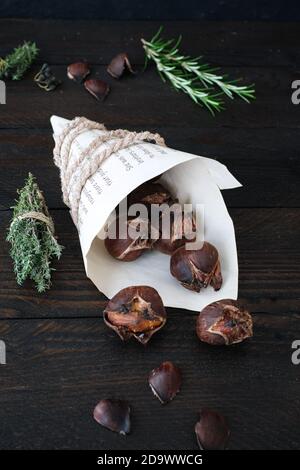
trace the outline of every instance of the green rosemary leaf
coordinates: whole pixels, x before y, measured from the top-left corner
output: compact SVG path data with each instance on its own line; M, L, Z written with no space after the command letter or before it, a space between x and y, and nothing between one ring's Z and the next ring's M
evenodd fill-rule
M220 96L225 95L232 99L236 96L247 102L256 98L254 84L247 86L241 86L237 85L237 80L229 81L225 75L221 75L218 68L209 66L211 65L201 62L202 56L191 58L180 53L179 48L182 38L180 35L177 40L171 39L167 40L161 39L162 26L153 37L151 41L141 40L145 52L146 60L152 60L156 65L157 70L163 81L168 80L177 91L181 91L188 95L195 103L206 107L213 114L224 109L222 100ZM220 92L215 92L216 88Z
M51 261L53 257L60 258L63 247L59 245L56 238L53 233L53 222L49 214L44 197L37 184L33 176L30 172L23 188L17 192L19 196L13 209L13 217L8 231L7 240L11 245L10 253L14 264L14 270L18 284L22 285L27 278L31 279L35 284L37 291L41 293L50 288L51 282L51 273L53 269L51 266ZM35 213L42 214L48 223L33 217L21 217L29 213Z
M38 54L38 48L34 42L24 42L24 44L19 46L11 53L4 58L0 59L0 78L6 78L14 80L20 80L24 75L26 71L27 71Z

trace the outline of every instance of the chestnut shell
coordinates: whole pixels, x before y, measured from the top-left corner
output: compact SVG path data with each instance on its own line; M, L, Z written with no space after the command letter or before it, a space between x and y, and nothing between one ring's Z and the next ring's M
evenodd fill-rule
M141 343L145 345L149 341L153 334L160 330L165 325L167 316L161 297L155 289L149 286L132 286L123 289L116 294L108 303L103 313L104 322L119 335L122 340L127 340L133 337Z
M172 275L186 288L200 293L201 288L206 288L209 284L216 290L220 289L222 285L222 277L218 251L213 245L207 242L204 242L202 248L197 250L187 250L185 246L181 246L172 254L170 262L170 270Z
M114 78L119 79L123 74L126 68L129 72L133 74L135 73L132 67L127 53L122 52L124 53L120 53L113 58L107 68L107 72Z
M252 318L248 311L239 305L237 301L228 299L218 301L214 302L205 307L200 313L197 319L196 326L196 331L198 336L201 341L214 345L229 345L241 342L253 335L253 325Z
M89 79L84 82L84 86L87 91L97 100L99 101L103 101L106 97L110 91L110 88L108 84L102 80L98 79Z
M227 447L230 435L230 431L228 427L227 423L225 419L222 415L215 411L210 409L205 408L201 411L199 420L195 426L195 431L199 448L202 450L223 450Z
M163 405L171 401L179 391L181 386L182 378L180 369L171 362L167 361L161 364L158 368L152 370L149 376L149 384L151 389L153 393L159 400Z
M70 64L67 69L67 76L72 80L73 80L78 83L82 83L85 79L90 73L90 69L88 64L85 62L75 62L77 63Z
M110 430L124 435L130 433L130 408L127 402L122 400L108 399L102 399L96 406L93 413L94 419L100 424Z

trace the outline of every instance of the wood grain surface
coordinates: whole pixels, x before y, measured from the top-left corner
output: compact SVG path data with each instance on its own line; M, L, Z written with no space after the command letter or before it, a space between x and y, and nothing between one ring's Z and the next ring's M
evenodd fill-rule
M35 40L41 50L39 59L23 81L7 83L7 104L0 108L0 339L6 342L8 364L0 366L0 449L197 449L193 429L201 406L214 407L228 417L232 433L230 449L296 449L300 447L300 367L291 363L292 341L300 338L300 227L299 152L300 108L291 103L291 82L299 77L300 56L298 23L278 23L166 22L165 36L183 34L183 48L190 54L203 54L210 63L220 65L231 75L256 84L257 99L251 106L239 101L226 102L227 110L215 118L160 81L153 67L142 73L143 55L139 41L141 37L150 38L160 25L154 22L123 22L0 20L0 57L24 40ZM153 337L146 349L134 342L124 344L103 324L102 313L106 300L86 277L76 230L62 201L58 171L52 160L53 143L49 119L53 113L69 118L80 115L103 122L110 128L147 129L160 132L171 147L215 158L227 165L244 186L223 194L236 228L240 271L240 299L254 314L254 339L231 348L213 348L198 342L194 328L197 313L169 308L166 328ZM39 296L28 281L22 288L16 285L5 237L17 188L21 186L29 170L34 174L44 192L56 225L59 240L66 248L60 262L56 262L52 290ZM132 406L132 434L125 438L105 430L93 421L92 409L104 397L127 398ZM162 406L152 395L147 383L147 374L164 360L172 360L183 369L183 389L170 405ZM93 73L111 83L112 91L104 103L95 102L84 90L67 79L66 68L68 63L85 58L92 64ZM106 74L105 67L114 55L123 50L127 51L140 74L116 81ZM52 94L42 91L32 81L34 74L46 60L64 84Z

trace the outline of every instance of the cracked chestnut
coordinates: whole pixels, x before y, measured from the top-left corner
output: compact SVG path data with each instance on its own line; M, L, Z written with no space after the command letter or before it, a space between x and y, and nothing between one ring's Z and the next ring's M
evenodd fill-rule
M228 427L227 423L225 419L222 415L217 412L206 408L201 411L199 420L195 426L195 431L199 448L202 450L223 450L227 447L230 435L230 431Z
M214 345L229 345L242 342L247 338L253 336L253 325L252 318L248 311L238 305L237 301L229 299L226 299L214 302L205 307L200 313L197 319L196 328L197 335L201 341Z
M171 401L179 391L181 386L182 378L180 369L171 362L167 361L161 364L158 368L152 370L149 376L149 384L151 389L153 393L159 400L163 405Z
M163 212L161 216L160 227L160 236L154 247L159 251L168 255L172 255L176 249L184 245L195 240L196 236L196 226L195 219L192 213L185 213L181 208L178 210L167 212ZM164 233L166 228L167 233Z
M107 236L105 239L105 246L110 255L119 260L124 261L132 261L138 258L144 252L152 248L153 242L151 238L151 226L148 220L140 217L134 218L118 218L109 226ZM155 238L154 228L152 228L152 234Z
M71 64L70 64L67 69L67 76L72 80L78 83L82 83L85 79L90 73L90 69L88 64L84 62L79 62Z
M93 413L94 419L101 425L112 431L119 433L124 435L130 433L130 408L127 402L122 400L106 399L102 399L96 406Z
M172 275L186 288L200 293L201 288L205 288L210 284L216 291L220 289L222 285L222 277L219 256L217 249L211 244L207 242L204 242L202 248L197 250L187 250L185 246L181 246L172 254L170 262L170 270Z
M152 204L159 204L157 205L165 204L169 204L174 202L174 201L170 193L164 186L159 183L155 183L150 181L142 184L129 194L128 199L128 205L129 207L134 204L138 203L146 205L148 208Z
M108 303L103 313L103 317L106 324L117 333L122 340L127 340L133 337L143 344L146 344L154 334L164 326L166 322L166 312L161 298L157 291L153 288L148 286L132 286L123 289L116 294Z

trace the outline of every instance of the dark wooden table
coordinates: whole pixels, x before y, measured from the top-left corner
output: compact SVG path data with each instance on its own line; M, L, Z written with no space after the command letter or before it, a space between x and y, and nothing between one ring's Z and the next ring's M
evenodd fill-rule
M214 118L183 96L162 83L153 68L135 78L129 77L118 82L106 75L105 66L116 53L126 50L140 69L144 60L139 38L150 38L160 25L150 22L91 22L0 20L0 57L24 40L35 40L41 50L38 62L23 81L7 83L7 104L0 107L0 206L1 210L0 277L0 339L5 341L7 349L7 365L0 365L0 448L143 449L197 449L193 430L198 410L204 406L216 408L227 416L232 432L230 448L235 449L292 449L300 447L300 367L291 363L291 341L300 338L299 304L300 298L300 236L299 146L300 128L300 108L291 103L291 82L300 76L299 24L243 23L165 23L165 36L184 35L183 48L192 55L204 54L208 61L221 66L234 77L240 76L256 84L257 100L251 106L239 101L227 103L228 110ZM254 314L255 336L251 341L231 348L217 349L201 344L195 336L194 327L197 312L169 309L169 324L144 348L136 343L123 344L103 323L101 316L106 300L86 277L76 230L62 201L58 171L52 160L53 143L49 121L52 113L71 118L80 115L103 122L110 128L147 129L161 133L170 146L189 152L214 157L226 164L244 185L239 189L223 193L236 227L240 269L240 298ZM37 177L55 221L60 242L66 247L61 261L56 263L52 289L44 295L38 295L29 282L22 289L16 285L5 236L17 187L21 187L29 170ZM112 433L97 425L92 418L93 407L102 397L128 398L132 406L132 434L125 438ZM184 380L181 392L171 404L163 408L152 395L147 384L147 373L164 360L173 360L182 368ZM95 74L111 82L112 91L105 103L98 103L81 88L66 78L66 65L84 58L91 63ZM62 87L53 93L43 92L33 82L31 78L45 60L51 64L56 75L64 81Z

